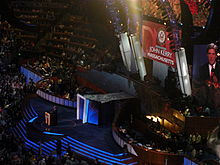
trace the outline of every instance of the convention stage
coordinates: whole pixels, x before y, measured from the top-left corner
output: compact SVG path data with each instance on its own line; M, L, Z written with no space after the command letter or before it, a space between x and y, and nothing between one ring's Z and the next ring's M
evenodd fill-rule
M56 105L57 109L57 125L52 126L48 126L45 122L45 112L49 111L53 108L54 104L37 97L29 100L29 106L38 114L32 121L27 124L27 138L37 143L40 141L48 141L61 138L67 136L68 136L88 145L92 146L105 151L112 153L123 153L122 148L117 145L112 136L112 127L104 125L100 126L95 125L91 124L83 124L81 120L76 120L76 109L72 109L67 107Z
M11 130L15 137L22 139L24 142L25 149L27 149L34 154L40 154L43 156L47 156L52 155L56 157L57 142L61 141L61 147L62 155L66 154L66 149L70 147L73 152L81 159L86 159L87 161L94 162L97 158L100 163L110 165L114 164L125 165L131 165L138 164L136 157L128 154L124 155L122 148L117 144L113 138L112 133L112 125L101 125L89 124L85 123L83 124L81 120L76 120L76 109L62 106L56 105L57 109L57 122L55 125L51 126L45 123L45 112L50 112L53 108L55 104L47 101L35 95L24 99L24 104L23 117Z

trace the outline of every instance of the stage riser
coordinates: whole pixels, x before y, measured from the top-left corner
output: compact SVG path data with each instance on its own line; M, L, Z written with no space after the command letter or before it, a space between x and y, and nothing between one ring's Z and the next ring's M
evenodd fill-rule
M76 140L68 136L64 137L62 136L58 138L61 139L62 143L62 151L66 151L66 150L69 144L70 145L73 151L77 153L77 154L90 159L94 160L98 158L101 163L111 165L116 162L118 165L124 165L131 164L129 165L137 164L136 160L135 162L131 157L126 157L122 156L124 155L123 153L119 154L113 154L96 148ZM21 120L12 130L15 136L22 138L25 142L25 147L28 149L32 149L36 155L37 153L38 155L40 147L40 143L36 143L29 139L27 135L27 129L28 131L30 125L29 120L37 116L38 115L37 113L29 103L25 108L24 111L24 119ZM42 147L42 155L49 155L55 153L56 147L56 140L55 140L44 142L44 138L42 138L41 149ZM47 136L49 135L44 135Z

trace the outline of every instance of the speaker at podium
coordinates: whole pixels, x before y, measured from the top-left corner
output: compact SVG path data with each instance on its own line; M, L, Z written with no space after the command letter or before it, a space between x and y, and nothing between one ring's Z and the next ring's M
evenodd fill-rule
M47 124L49 126L53 126L57 125L57 112L56 108L53 108L53 110L49 112L45 112L45 124Z

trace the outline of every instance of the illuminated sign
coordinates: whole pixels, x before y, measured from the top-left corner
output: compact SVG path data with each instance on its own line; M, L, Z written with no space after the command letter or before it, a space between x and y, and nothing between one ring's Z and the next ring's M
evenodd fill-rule
M144 51L144 57L160 62L173 67L176 67L175 53L170 49L170 41L167 36L168 34L168 32L166 32L166 26L161 24L150 21L143 21L142 32L142 44Z

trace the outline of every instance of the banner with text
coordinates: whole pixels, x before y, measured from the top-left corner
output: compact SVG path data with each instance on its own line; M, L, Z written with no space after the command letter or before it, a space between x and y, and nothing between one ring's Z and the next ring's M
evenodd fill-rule
M142 45L144 52L144 57L160 62L173 67L176 67L176 63L175 54L170 48L170 41L167 36L168 34L168 32L166 32L166 26L162 24L157 23L150 21L145 21L144 19L142 27Z

